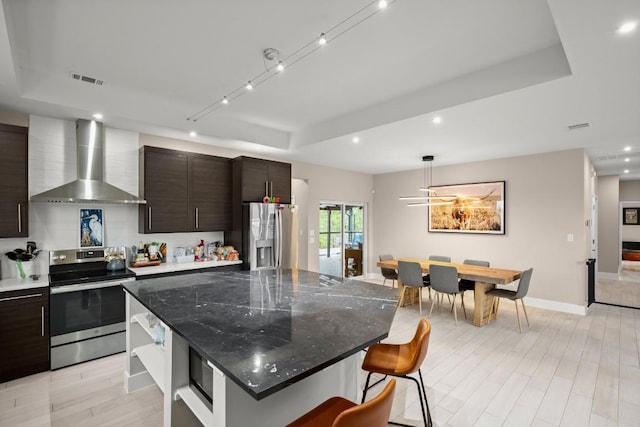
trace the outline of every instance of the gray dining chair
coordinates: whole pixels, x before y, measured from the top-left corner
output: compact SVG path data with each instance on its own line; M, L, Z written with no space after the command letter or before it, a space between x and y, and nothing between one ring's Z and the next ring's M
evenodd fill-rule
M395 282L398 278L398 274L395 269L385 268L381 267L381 272L384 278L383 285L386 283L386 280L392 280L392 288L394 288ZM379 260L383 261L394 260L393 256L389 254L383 254L379 256Z
M459 287L457 268L452 266L446 266L434 264L430 266L430 286L436 293L436 301L439 293L442 294L453 295L452 307L451 307L454 313L454 318L457 326L457 310L455 306L456 296L462 293ZM466 312L464 304L464 300L462 300L462 306L465 318L466 320ZM434 303L431 304L430 316L433 310Z
M422 315L422 289L428 285L424 281L420 264L416 262L402 261L398 261L398 273L399 279L403 284L405 286L402 291L403 294L400 299L401 300L407 288L407 287L418 288L419 292L419 305L420 315Z
M459 287L462 292L462 299L464 296L464 291L475 291L475 282L471 280L465 279L461 279L459 282ZM489 261L475 260L469 259L465 259L462 264L489 267L490 265Z
M520 300L525 316L527 322L527 326L530 326L526 309L523 299L526 295L528 291L533 269L531 268L522 272L519 282L517 290L515 291L499 288L495 288L486 292L486 295L490 295L495 297L511 299L515 303L518 325L520 333L522 333L522 331L517 301Z
M451 262L451 258L447 256L434 255L430 255L428 259L432 261L447 262ZM428 273L427 275L424 276L424 280L427 285L428 285L430 281L430 277ZM429 297L431 301L431 289L429 289Z

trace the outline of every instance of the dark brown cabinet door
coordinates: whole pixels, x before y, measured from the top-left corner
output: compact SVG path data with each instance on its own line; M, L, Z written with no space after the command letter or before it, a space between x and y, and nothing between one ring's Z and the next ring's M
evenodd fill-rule
M223 231L231 229L231 196L232 192L231 179L231 164L229 159L207 155L189 154L189 225L192 231Z
M183 152L152 147L142 147L140 158L140 172L141 176L140 187L147 204L139 206L139 232L146 233L181 232L191 231L188 227L188 212L186 208L188 204L188 156Z
M0 292L0 341L2 345L0 353L0 383L39 372L49 370L49 328L48 287L16 291Z
M269 171L270 195L280 198L280 203L287 204L291 203L291 165L287 163L269 161Z
M262 202L265 196L279 197L281 203L290 203L291 193L291 165L287 163L278 162L242 156L238 158L234 159L234 184L239 187L242 202Z
M24 127L0 124L0 169L0 238L7 237L28 237L28 129Z

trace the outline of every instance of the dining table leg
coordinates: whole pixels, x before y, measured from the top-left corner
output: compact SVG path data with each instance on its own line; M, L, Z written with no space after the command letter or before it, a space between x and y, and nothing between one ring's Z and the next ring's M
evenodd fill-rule
M487 291L495 288L495 284L475 281L474 296L474 314L473 325L480 327L485 325L495 318L496 314L496 310L493 303L494 301L494 297L486 294Z

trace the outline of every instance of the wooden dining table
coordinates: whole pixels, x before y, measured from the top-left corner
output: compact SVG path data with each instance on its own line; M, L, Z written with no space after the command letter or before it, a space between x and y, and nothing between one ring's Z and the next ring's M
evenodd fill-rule
M474 295L474 303L475 307L474 311L473 324L479 327L483 326L495 318L497 311L497 307L494 303L494 297L486 294L486 292L494 288L496 284L505 285L510 283L520 278L522 271L491 267L487 267L465 264L444 262L421 259L409 258L401 258L384 261L377 262L378 267L398 270L398 261L405 261L416 262L420 264L422 272L428 274L430 265L435 264L456 267L459 279L466 279L475 282ZM398 281L398 288L400 292L399 306L403 306L415 303L419 297L418 288L411 288L407 298L405 298L404 286L399 278Z

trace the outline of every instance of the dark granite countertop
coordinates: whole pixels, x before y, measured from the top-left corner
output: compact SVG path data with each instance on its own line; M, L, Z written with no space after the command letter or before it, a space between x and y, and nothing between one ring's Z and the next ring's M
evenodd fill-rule
M184 338L195 349L253 397L258 400L325 368L387 337L396 309L397 291L373 284L300 270L265 270L261 271L214 272L206 271L173 277L151 278L123 284L125 289L175 332Z

